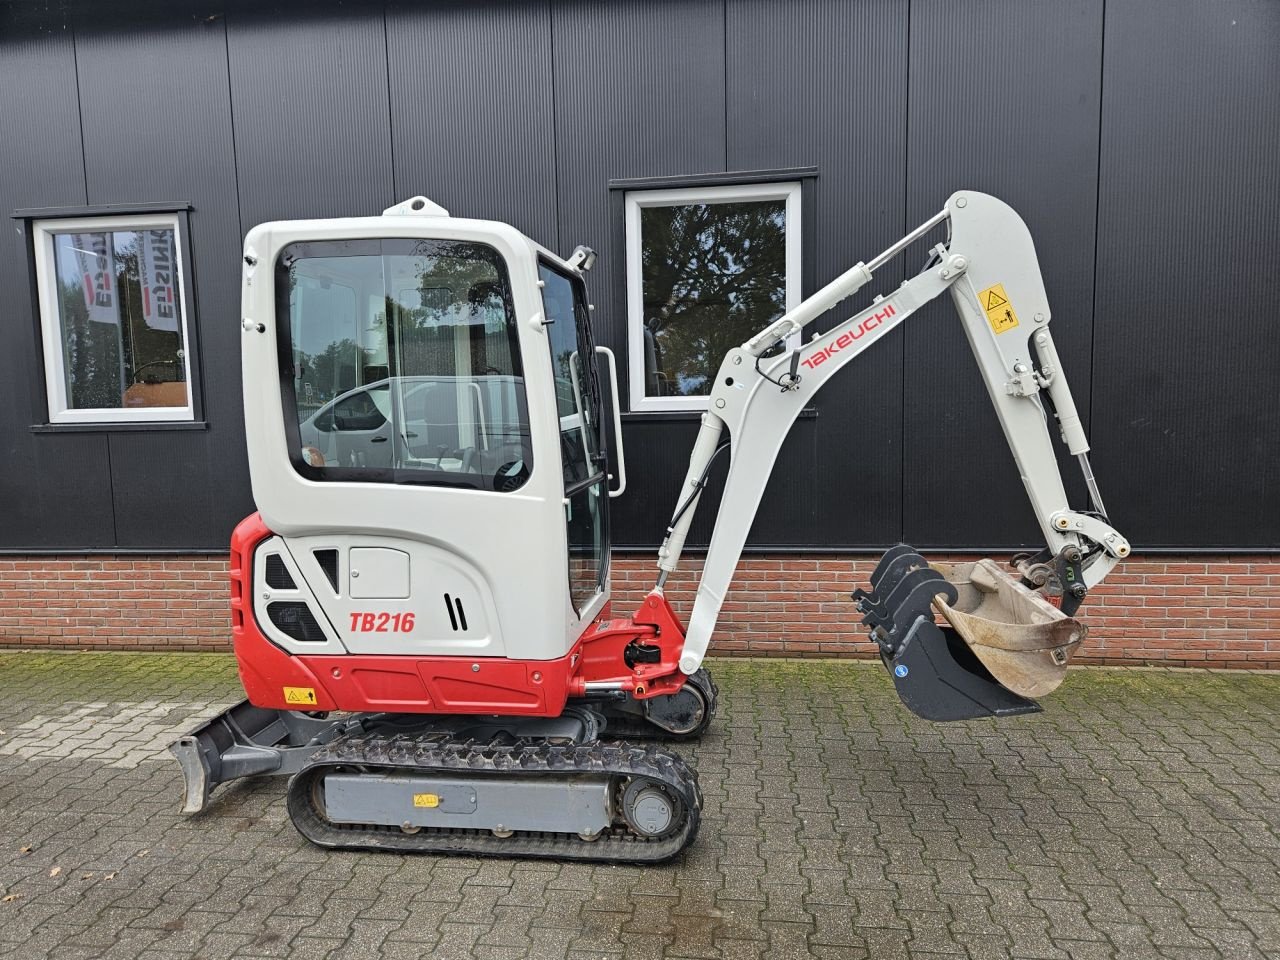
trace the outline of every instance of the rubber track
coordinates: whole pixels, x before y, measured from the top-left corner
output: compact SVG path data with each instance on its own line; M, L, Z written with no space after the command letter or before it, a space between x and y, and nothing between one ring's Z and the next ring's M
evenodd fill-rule
M573 744L521 740L513 744L462 743L438 735L365 735L342 738L319 750L289 784L287 806L294 825L305 837L320 846L334 848L626 863L659 863L675 857L696 838L703 800L695 773L679 755L653 746L604 740ZM332 824L314 804L313 783L325 771L353 767L369 773L402 772L430 774L517 775L563 777L578 773L645 778L663 783L683 802L685 817L677 832L662 839L642 839L618 824L590 842L571 834L520 831L500 839L487 830L423 828L418 833L406 834L397 827Z

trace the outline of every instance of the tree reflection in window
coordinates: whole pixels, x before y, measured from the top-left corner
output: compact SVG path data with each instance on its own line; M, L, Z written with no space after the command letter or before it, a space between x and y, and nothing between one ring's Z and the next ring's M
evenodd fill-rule
M705 396L711 392L711 379L726 351L741 344L786 310L786 201L780 199L744 202L702 203L647 207L641 209L641 232L645 377L645 396Z

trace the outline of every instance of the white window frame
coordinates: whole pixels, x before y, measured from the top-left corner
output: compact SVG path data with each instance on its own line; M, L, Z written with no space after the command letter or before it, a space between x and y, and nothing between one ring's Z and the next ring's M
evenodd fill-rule
M625 258L627 293L629 409L633 412L696 411L709 409L708 396L646 397L644 390L644 367L641 210L645 208L701 203L709 204L777 200L785 200L785 303L788 313L801 302L801 184L798 180L785 182L723 185L632 191L625 195ZM799 334L789 339L790 347L799 346Z
M179 216L170 213L120 216L99 216L34 220L31 224L43 350L49 423L57 424L173 422L194 420L194 402L191 374L192 344L187 313L187 280L185 260L185 241ZM75 232L143 231L148 229L172 229L175 239L176 281L181 324L184 372L187 400L186 407L104 408L71 408L67 397L64 353L58 298L54 235Z

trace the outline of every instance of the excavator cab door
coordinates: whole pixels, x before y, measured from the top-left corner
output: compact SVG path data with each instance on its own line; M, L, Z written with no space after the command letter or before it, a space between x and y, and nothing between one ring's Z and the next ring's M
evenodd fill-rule
M574 611L581 617L607 585L609 557L608 476L602 431L603 404L585 287L582 278L543 258L538 265L554 382L555 402L559 421L561 462L564 492L569 592Z

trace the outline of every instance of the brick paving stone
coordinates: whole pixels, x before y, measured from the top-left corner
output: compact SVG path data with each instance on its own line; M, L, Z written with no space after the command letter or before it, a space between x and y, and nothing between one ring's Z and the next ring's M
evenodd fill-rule
M1261 673L1077 670L1037 717L931 726L904 712L878 666L852 662L733 660L711 664L723 693L721 717L701 743L678 746L698 767L706 800L702 834L694 849L671 865L646 868L323 851L300 839L283 809L283 782L268 779L223 787L209 811L188 819L177 813L180 777L165 748L170 741L242 696L231 659L222 655L3 653L0 661L0 896L0 958L200 960L281 957L333 960L412 958L638 960L892 960L1280 960L1280 676Z

